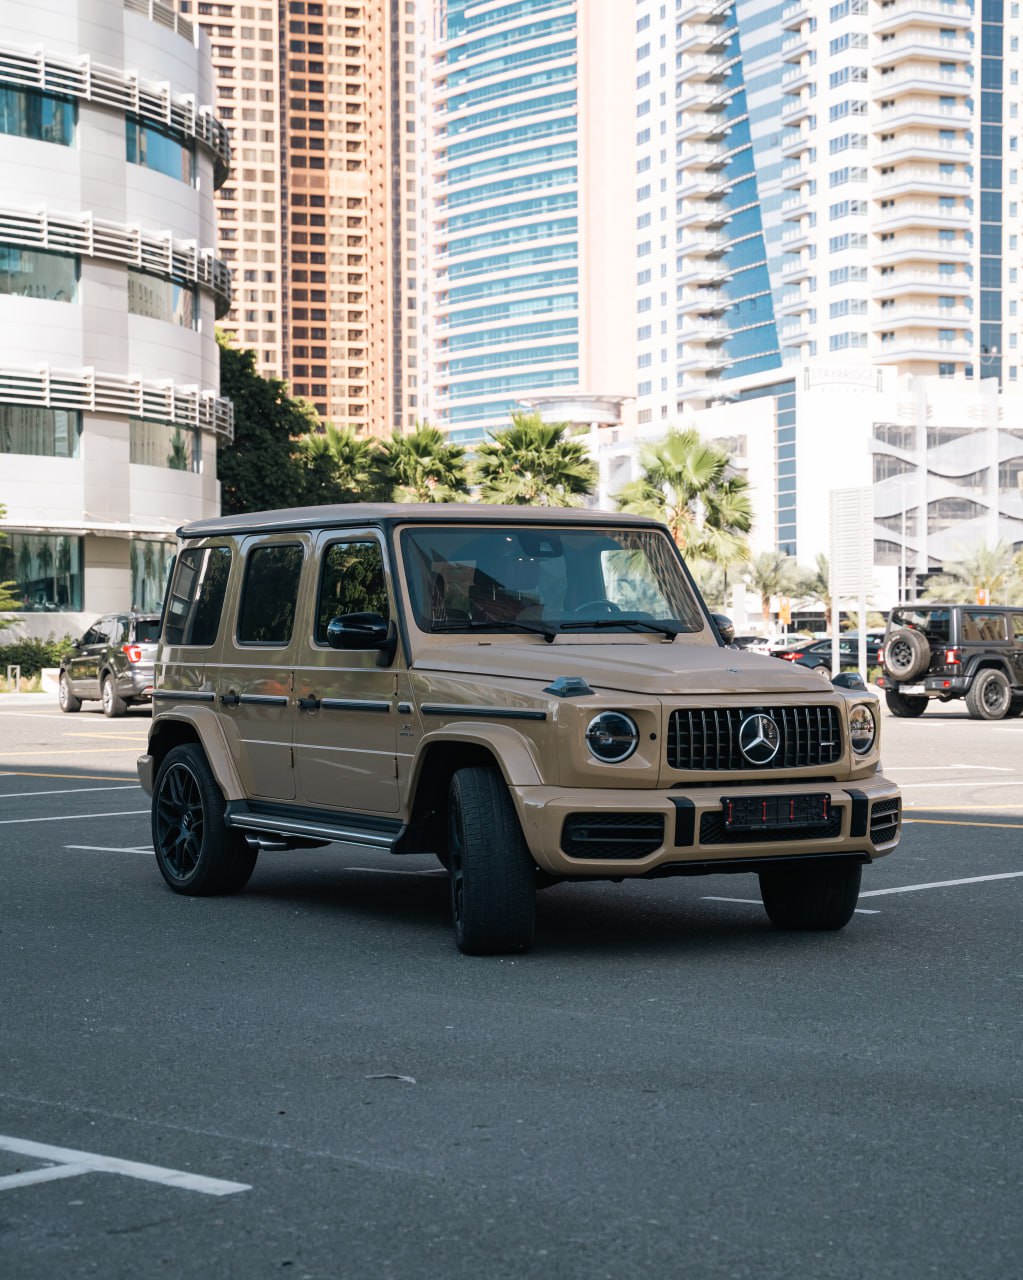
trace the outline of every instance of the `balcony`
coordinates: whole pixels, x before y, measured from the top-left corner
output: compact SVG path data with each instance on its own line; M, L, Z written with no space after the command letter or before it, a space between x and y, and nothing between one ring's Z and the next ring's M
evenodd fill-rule
M878 128L884 131L911 126L945 129L970 128L972 121L972 115L965 101L950 107L942 107L936 98L919 97L897 98L893 105L881 108L878 117Z
M782 155L789 159L800 156L812 149L815 144L814 135L809 129L794 129L783 134L780 149Z
M974 290L973 279L965 272L959 272L954 275L945 275L934 271L896 271L878 276L872 286L871 292L874 298L924 295L929 296L938 295L964 297L972 297Z
M879 232L892 231L914 228L967 230L972 224L972 215L964 206L951 209L942 208L935 202L914 202L902 200L898 202L891 208L879 208L875 210L871 228Z
M806 0L796 0L796 2L788 5L782 10L780 23L783 29L790 30L799 30L805 22L810 21L812 5Z
M678 159L683 167L687 169L720 169L727 161L732 152L725 145L708 143L700 146L685 148Z
M695 111L686 115L683 123L676 132L677 139L702 140L707 141L726 138L731 128L731 121L722 113L699 112Z
M976 355L975 348L967 341L941 342L929 335L916 335L876 344L871 357L879 364L921 362L933 363L971 360Z
M815 105L815 99L808 95L804 95L795 100L783 102L781 113L781 117L783 124L789 127L793 127L813 113Z
M697 234L683 241L677 245L678 252L684 257L718 257L724 253L731 242L730 236L720 233L709 232Z
M782 60L786 62L799 61L811 48L811 41L808 34L802 32L798 32L785 38L782 44L781 52Z
M936 132L926 133L902 133L888 141L878 143L877 161L886 164L898 163L908 160L943 162L968 162L972 157L971 145L965 136L949 140L941 140Z
M784 73L781 81L783 92L787 94L793 94L799 92L810 83L814 76L816 69L808 63L794 66Z
M676 285L680 287L717 287L727 282L731 277L732 273L723 266L720 261L716 262L708 260L695 260L687 263L683 269L675 278Z
M692 0L674 13L675 20L684 24L695 23L701 23L710 24L719 23L730 14L733 8L733 0L706 0L702 3L697 0Z
M721 353L717 353L709 349L693 350L683 358L676 361L675 367L678 372L688 374L698 373L711 374L722 372L730 366L731 362L730 358Z
M873 66L895 65L906 61L925 60L970 63L973 57L973 49L968 39L953 38L939 39L918 31L881 43L872 60Z
M735 28L721 23L716 24L702 23L684 28L682 36L676 43L676 50L685 54L694 54L700 52L723 52L735 35Z
M706 229L719 228L727 224L731 216L729 210L720 202L706 202L696 203L688 203L685 211L676 218L676 227L701 227Z
M811 197L807 190L806 194L798 193L788 197L781 204L781 214L782 220L788 222L798 222L811 211L811 206L816 204L816 197Z
M969 96L976 86L967 71L943 72L930 64L924 63L918 64L908 63L897 72L881 76L875 83L874 93L879 97L891 97L914 93Z
M936 237L913 237L903 236L891 242L878 244L872 259L873 265L878 266L916 261L929 262L956 262L967 264L972 260L973 248L964 238L951 241L940 240Z
M976 322L976 316L966 306L948 307L939 307L922 303L918 304L906 304L879 308L874 317L874 327L878 329L956 329L970 331Z
M782 280L787 284L794 284L811 276L814 270L814 262L808 257L804 257L801 253L797 254L793 253L791 259L784 262L781 269Z
M735 59L730 60L719 56L697 56L683 59L681 65L676 71L676 83L689 83L694 81L704 83L718 83L724 78Z
M716 345L724 342L732 333L731 327L727 324L715 319L702 317L697 317L680 332L681 341L686 344L697 344Z
M719 316L725 314L732 304L728 298L717 289L699 289L690 293L675 305L677 315Z
M724 196L734 183L734 179L722 180L719 174L709 171L686 172L684 184L676 189L676 197L688 200L696 198L708 200L719 199Z
M949 29L970 29L973 21L972 5L965 3L946 4L939 0L898 0L895 4L883 8L877 7L873 13L873 30L878 36L907 27L922 26Z
M873 187L876 195L886 197L914 194L928 194L966 196L970 194L972 188L971 179L965 169L949 174L942 174L938 168L913 165L899 165L892 174L879 174Z
M723 90L717 84L692 82L685 86L688 91L684 97L676 100L676 108L684 112L703 111L709 113L722 112L735 95L736 90L730 87Z

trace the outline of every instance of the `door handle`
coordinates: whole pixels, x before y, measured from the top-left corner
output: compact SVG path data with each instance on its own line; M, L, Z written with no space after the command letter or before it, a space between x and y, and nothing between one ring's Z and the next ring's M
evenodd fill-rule
M300 709L310 711L319 709L320 705L320 699L314 697L301 697L297 700L297 704Z
M240 701L240 696L233 691L220 696L220 701L221 705L229 707L237 706Z

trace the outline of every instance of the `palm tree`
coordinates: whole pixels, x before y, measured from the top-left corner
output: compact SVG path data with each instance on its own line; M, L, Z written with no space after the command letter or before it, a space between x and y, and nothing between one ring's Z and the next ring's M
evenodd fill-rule
M784 553L773 551L763 553L752 559L746 571L746 582L751 589L760 595L763 620L767 624L771 623L771 598L799 593L800 575L795 559Z
M687 556L707 559L723 566L749 557L745 536L752 528L752 507L749 482L732 469L728 454L702 439L694 429L672 429L663 440L644 445L640 452L641 476L623 489L615 498L619 510L651 516L667 525L677 545Z
M539 413L512 413L512 426L492 433L489 441L477 446L471 481L480 486L480 500L486 503L566 507L579 506L595 489L598 477L597 467L589 456L584 441L568 437L569 424L543 422Z
M13 580L0 581L0 611L20 607L21 602L13 593L18 584ZM0 503L0 523L6 518L6 508ZM13 556L8 553L1 557L4 565L13 560ZM12 619L0 617L0 628L10 624ZM4 543L6 536L0 531L0 544ZM4 550L0 545L0 551Z
M370 439L359 438L350 427L341 428L327 422L322 430L313 430L296 438L294 454L302 466L304 477L303 500L310 503L349 503L375 497L374 446Z
M1012 547L1003 541L993 547L978 543L964 553L960 561L946 564L942 573L930 578L922 595L924 599L940 599L952 602L976 602L982 591L986 591L988 603L1004 602L1009 589L1013 587L1014 569Z
M468 496L469 489L466 471L466 457L464 448L449 443L441 431L426 424L417 423L414 431L408 434L395 433L378 447L376 465L382 486L386 487L394 500L405 502L449 502Z
M44 538L37 556L39 566L44 577L48 577L55 564L55 558L48 538ZM53 589L52 601L56 604L57 596L57 586L55 576L52 583Z
M62 536L58 541L57 548L57 569L63 580L64 586L63 604L65 608L71 608L71 591L70 578L72 559L72 551L70 539L66 536Z
M815 569L806 572L800 584L800 594L809 599L817 600L823 605L825 618L825 631L831 635L833 603L830 591L830 568L827 556L823 553L818 553L815 558Z

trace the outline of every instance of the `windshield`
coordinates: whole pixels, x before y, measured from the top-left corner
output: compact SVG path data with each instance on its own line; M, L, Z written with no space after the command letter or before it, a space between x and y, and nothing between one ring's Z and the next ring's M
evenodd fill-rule
M520 630L547 632L591 630L662 631L668 635L703 630L705 619L668 535L655 530L600 528L449 527L431 526L407 529L401 533L402 552L416 623L423 631Z

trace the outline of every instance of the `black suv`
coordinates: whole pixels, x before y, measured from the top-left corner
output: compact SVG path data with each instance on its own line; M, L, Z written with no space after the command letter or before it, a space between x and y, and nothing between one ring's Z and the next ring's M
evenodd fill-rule
M971 718L993 720L1016 716L1023 712L1023 608L928 602L894 608L889 617L882 655L883 676L881 681L889 710L897 717L913 717L921 715L932 697L944 701L964 698Z
M109 717L123 715L128 705L151 702L155 656L161 628L161 614L131 612L100 617L61 659L58 695L61 711L78 712L84 700L101 700L104 714Z

